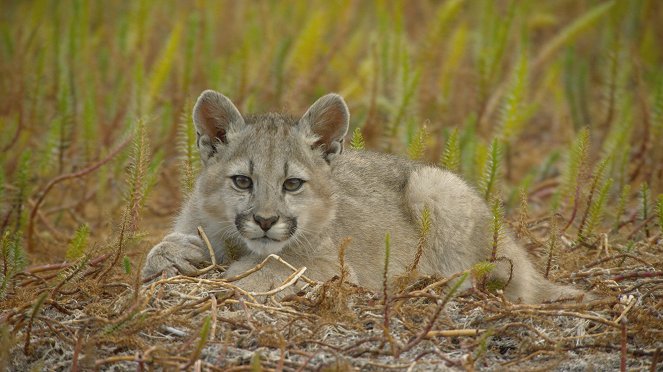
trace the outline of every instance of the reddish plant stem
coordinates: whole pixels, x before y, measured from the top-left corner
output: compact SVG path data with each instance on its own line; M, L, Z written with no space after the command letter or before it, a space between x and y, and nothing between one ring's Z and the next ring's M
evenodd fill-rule
M572 214L564 228L560 231L560 234L562 234L570 227L574 220L576 216L578 207L578 201L580 193L580 182L576 180L576 185L574 201L573 206Z
M34 232L34 220L40 207L49 191L56 185L61 182L71 179L82 177L95 171L107 163L119 153L131 140L131 136L128 136L125 140L114 149L103 159L76 172L71 173L58 176L53 179L45 186L31 211L28 222L27 243L27 248L28 252L33 252L34 246L34 242L33 238Z
M640 278L650 278L663 276L663 272L657 271L659 272L635 272L619 275L612 278L612 280L617 282L629 279Z

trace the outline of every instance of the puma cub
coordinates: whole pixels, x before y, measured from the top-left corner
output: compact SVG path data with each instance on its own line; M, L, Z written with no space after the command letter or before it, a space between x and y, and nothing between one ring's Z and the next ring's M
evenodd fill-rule
M198 98L193 115L203 167L194 190L176 221L174 230L149 252L141 275L149 277L165 270L169 275L192 272L210 260L208 250L197 234L197 226L202 226L211 241L218 262L231 260L224 245L229 243L239 248L238 259L231 263L226 273L228 277L241 273L261 262L269 254L277 254L296 267L306 266L308 276L318 280L326 280L339 274L338 249L343 238L352 237L346 252L349 280L373 290L381 289L386 235L391 235L390 276L402 275L413 262L417 248L420 219L425 207L430 211L431 227L426 240L426 246L417 268L420 274L448 276L490 258L492 245L491 216L483 199L461 179L451 172L391 155L364 151L344 150L343 143L349 126L349 111L343 99L337 94L328 94L316 101L301 118L273 113L243 116L226 96L208 89ZM506 257L513 263L512 278L504 294L510 299L531 303L583 294L578 290L549 282L537 271L523 249L507 235L499 247L498 255ZM237 282L240 287L254 291L266 291L278 285L293 272L274 260L269 265ZM506 283L511 265L503 260L490 275Z

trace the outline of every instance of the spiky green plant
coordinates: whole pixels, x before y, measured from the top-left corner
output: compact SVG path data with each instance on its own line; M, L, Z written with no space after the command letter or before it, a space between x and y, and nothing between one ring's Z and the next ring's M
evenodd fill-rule
M126 275L128 275L131 273L131 269L132 265L131 266L131 261L128 256L125 255L123 258L122 267L123 265L123 270Z
M357 150L361 150L365 148L365 142L362 134L360 128L356 128L353 132L352 138L350 144L353 149Z
M580 187L579 183L582 178L582 173L587 160L589 145L589 130L585 127L577 133L576 137L569 150L569 155L563 172L561 184L558 190L558 198L563 198L567 200L570 205L576 203L577 196Z
M613 179L608 179L602 186L599 191L598 196L591 204L589 207L589 212L587 222L584 229L579 231L578 240L583 241L594 232L595 228L599 226L603 217L605 206L606 205L609 192L613 184ZM582 234L579 232L582 231Z
M491 205L491 228L492 238L491 257L490 259L493 263L497 258L497 252L500 244L503 239L504 231L504 212L501 201L497 198L493 198Z
M1 267L0 272L0 299L4 299L11 280L15 274L20 272L26 267L27 259L23 247L21 233L16 233L8 231L5 231L0 241L0 263Z
M548 251L548 255L545 273L545 278L549 278L550 268L551 270L553 256L556 251L557 242L559 233L557 217L557 212L553 211L551 219L550 230L549 246Z
M501 179L503 149L503 145L496 137L492 142L490 148L488 160L485 166L482 177L480 182L482 194L487 201L492 199L495 195L499 193L497 190Z
M485 277L491 272L495 269L496 265L494 262L486 261L482 261L473 265L471 271L473 276L478 279L481 279Z
M499 133L498 137L502 139L507 147L511 145L517 138L521 132L525 121L528 109L525 102L528 83L528 64L529 58L527 49L522 46L513 72L510 85L505 97L500 115L499 124Z
M460 172L461 154L460 142L458 136L458 130L456 127L450 134L446 142L445 147L440 160L440 165L445 168L451 171L458 173Z
M147 189L150 185L146 180L150 163L150 148L145 121L140 118L136 123L133 140L128 171L127 184L128 188L125 194L126 208L125 212L128 223L126 227L133 231L137 228L140 212Z
M74 261L82 257L86 252L88 243L88 239L90 231L88 224L82 224L76 231L72 239L69 244L65 256L68 261Z
M416 136L415 134L408 145L408 156L413 160L419 160L423 158L426 148L426 144L428 137L428 133L425 125L418 129Z
M414 259L411 265L408 267L407 272L411 274L415 274L420 260L423 255L424 251L432 224L431 217L431 212L429 208L425 206L421 213L419 221L419 238L417 244L417 248Z
M587 199L587 206L580 222L577 235L578 241L584 241L586 237L591 233L585 230L588 226L588 219L592 213L596 213L601 211L603 207L599 203L599 198L596 198L596 193L599 192L599 194L602 192L605 184L604 177L605 170L609 159L603 159L596 167L592 176L592 180ZM604 194L602 198L606 198ZM601 201L605 203L605 200Z
M119 233L115 247L115 253L112 261L101 276L105 280L106 274L115 266L124 255L125 246L128 240L133 239L136 235L138 228L140 212L144 205L144 201L152 182L150 173L156 174L155 166L150 160L150 149L144 121L140 118L136 123L134 130L130 160L128 168L127 187L125 194L125 206Z

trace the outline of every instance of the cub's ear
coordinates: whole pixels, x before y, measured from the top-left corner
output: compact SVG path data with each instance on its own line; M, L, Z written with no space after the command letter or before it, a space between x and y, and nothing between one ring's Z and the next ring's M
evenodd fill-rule
M299 121L298 126L318 138L315 142L312 148L320 148L327 159L329 155L341 154L343 147L343 142L348 130L350 114L347 105L340 95L331 93L319 98L306 112Z
M244 120L235 105L225 96L213 90L205 90L198 98L193 110L193 119L198 137L197 142L200 151L204 159L212 156L215 151L214 144L214 138L223 143L227 143L227 133L234 128L236 129L244 125ZM207 147L212 147L209 149L205 149L200 146Z

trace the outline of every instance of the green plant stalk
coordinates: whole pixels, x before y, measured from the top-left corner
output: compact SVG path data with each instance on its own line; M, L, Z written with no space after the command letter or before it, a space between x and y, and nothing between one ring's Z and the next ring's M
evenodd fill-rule
M614 181L610 178L601 188L599 192L597 200L590 206L589 217L582 239L583 240L587 237L592 235L593 231L600 223L603 216L604 209L606 204L609 191L612 186Z
M411 160L421 160L423 157L426 150L426 144L428 137L428 133L425 125L419 129L416 134L412 139L408 146L408 154Z
M497 252L500 241L503 234L503 211L500 200L498 198L494 198L491 204L492 224L491 223L492 237L491 262L494 262L497 258Z
M587 199L587 207L581 219L580 225L578 229L577 238L578 242L583 242L586 236L584 231L586 227L587 219L590 213L596 204L592 202L599 184L602 182L604 174L608 161L608 159L604 159L604 160L600 162L596 169L592 178L592 182Z
M65 256L68 261L74 261L78 259L84 255L88 245L88 239L90 230L87 224L82 224L76 231L67 249Z
M524 110L525 102L524 104L528 83L528 56L526 48L522 47L518 57L518 61L514 69L510 88L506 95L501 114L499 127L500 131L499 136L504 142L508 146L514 142L521 133L525 119Z
M554 53L565 45L569 44L578 37L581 33L594 25L598 20L609 12L617 1L612 1L604 2L591 9L568 25L551 40L544 45L533 63L533 69L547 61Z
M359 128L355 128L353 132L352 138L350 143L351 147L352 148L356 150L363 150L365 147L365 141L362 134L360 129Z
M407 273L416 273L417 268L424 251L427 241L427 237L430 231L432 223L431 220L431 213L429 208L425 206L421 213L419 227L419 238L417 244L417 250L413 262L407 269Z
M445 168L453 172L460 173L461 151L457 127L451 133L448 138L442 155L440 161L440 165Z
M482 181L484 197L487 201L491 199L495 188L496 190L498 184L500 175L498 174L501 170L502 152L502 145L496 137L491 144L488 161L484 173L484 177Z

